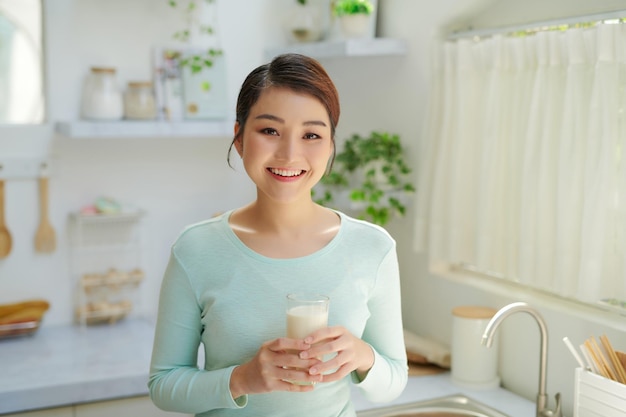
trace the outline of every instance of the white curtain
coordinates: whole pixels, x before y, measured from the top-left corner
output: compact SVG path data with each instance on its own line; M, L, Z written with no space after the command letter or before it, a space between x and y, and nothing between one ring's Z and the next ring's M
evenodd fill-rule
M425 130L418 196L415 245L417 250L427 252L432 260L473 265L479 270L566 297L593 303L606 298L626 300L626 24L600 24L591 28L541 32L525 37L494 36L477 41L464 39L444 42L436 55L430 106Z

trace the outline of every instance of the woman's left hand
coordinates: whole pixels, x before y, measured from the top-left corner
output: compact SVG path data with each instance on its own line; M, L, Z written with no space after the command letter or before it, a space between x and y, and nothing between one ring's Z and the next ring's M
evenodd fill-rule
M374 359L374 354L371 347L367 343L351 334L348 330L341 326L334 326L321 329L311 334L304 339L305 343L310 344L311 348L300 353L300 358L304 359L311 358L320 358L326 355L337 354L331 359L313 366L308 370L311 375L323 374L323 382L330 382L342 379L351 372L356 370L362 380L373 365Z

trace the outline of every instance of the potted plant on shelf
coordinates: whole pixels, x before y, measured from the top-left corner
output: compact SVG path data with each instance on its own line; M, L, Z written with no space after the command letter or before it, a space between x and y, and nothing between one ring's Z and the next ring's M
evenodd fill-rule
M395 216L403 216L406 211L406 195L415 191L415 187L408 177L411 171L404 158L404 150L397 134L373 132L368 137L354 134L344 142L342 150L336 155L333 171L323 177L314 194L315 201L325 206L345 205L346 211L353 211L356 217L384 226Z
M348 38L359 38L367 35L375 8L374 4L369 0L336 0L333 5L333 13L339 20L340 28L343 35Z

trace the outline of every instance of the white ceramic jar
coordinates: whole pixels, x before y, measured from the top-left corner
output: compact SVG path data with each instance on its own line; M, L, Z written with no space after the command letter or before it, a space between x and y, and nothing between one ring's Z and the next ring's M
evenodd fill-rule
M154 119L157 111L155 97L153 91L153 86L151 82L129 82L126 90L124 94L124 117L127 119L135 119L139 120Z
M481 344L482 336L489 321L495 314L497 310L488 307L474 306L460 306L452 309L453 319L451 361L451 375L452 381L460 385L475 389L492 389L498 387L500 383L500 379L498 375L498 366L499 344L497 335L494 335L492 346L488 348Z
M122 94L118 87L116 77L116 69L105 67L92 67L90 72L87 76L83 88L81 104L81 116L86 119L95 120L118 120L122 118L124 113L123 100Z

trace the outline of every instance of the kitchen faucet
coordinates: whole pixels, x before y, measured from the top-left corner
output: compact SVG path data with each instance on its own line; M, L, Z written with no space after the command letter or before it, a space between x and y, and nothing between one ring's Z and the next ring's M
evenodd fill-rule
M547 408L547 395L546 391L547 371L547 326L543 318L539 312L524 302L517 302L507 305L499 310L488 323L484 332L481 343L487 347L491 347L494 334L502 321L512 314L518 312L525 312L531 315L535 319L539 326L541 334L540 366L539 377L539 387L537 396L536 413L536 417L562 417L560 393L557 393L555 397L556 403L556 407L554 411Z

